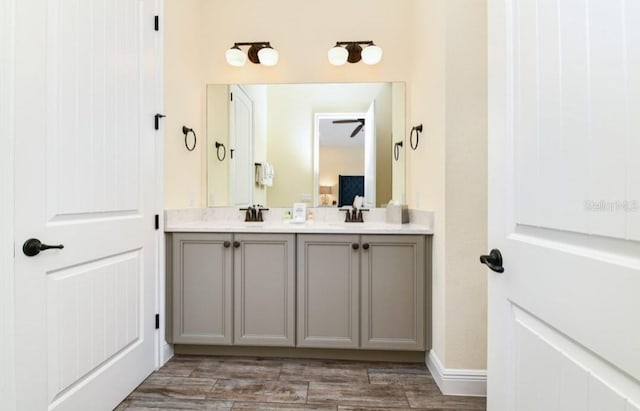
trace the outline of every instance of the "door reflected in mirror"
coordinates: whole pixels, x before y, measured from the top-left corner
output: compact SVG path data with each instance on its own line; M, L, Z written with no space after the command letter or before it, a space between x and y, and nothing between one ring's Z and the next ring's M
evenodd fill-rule
M227 85L207 85L207 190L208 206L244 206L250 204L260 204L272 207L288 207L297 202L306 202L310 206L335 206L348 203L347 197L355 195L345 187L361 177L366 206L383 206L391 200L405 201L405 153L401 152L396 161L393 152L394 144L405 139L405 83L319 83L313 84ZM225 144L228 154L221 162L216 154L216 144ZM351 181L343 178L341 192L340 176L355 177ZM330 187L330 193L321 193L321 187ZM271 170L270 178L265 179L264 170Z

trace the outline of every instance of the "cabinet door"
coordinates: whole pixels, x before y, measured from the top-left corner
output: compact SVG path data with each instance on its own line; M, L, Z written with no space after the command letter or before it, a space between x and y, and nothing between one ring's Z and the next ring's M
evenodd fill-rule
M297 345L301 347L332 348L358 348L359 342L358 334L359 316L359 235L323 235L299 235L298 240L297 287L298 291L297 314ZM355 243L357 249L352 248Z
M173 342L184 344L232 344L232 251L231 246L232 234L188 233L175 233L173 237Z
M295 292L295 236L291 234L235 234L234 248L235 312L234 343L241 345L272 346L295 346L294 330L295 308L294 304Z
M393 235L368 235L361 238L362 247L361 264L362 279L361 324L362 349L425 350L425 244L423 236Z

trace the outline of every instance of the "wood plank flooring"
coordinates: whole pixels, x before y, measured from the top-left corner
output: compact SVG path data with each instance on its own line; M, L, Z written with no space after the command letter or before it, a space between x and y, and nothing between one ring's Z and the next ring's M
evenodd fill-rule
M298 359L271 359L226 357L176 356L163 367L151 375L126 399L117 407L116 411L216 410L309 411L363 411L442 410L477 411L486 410L486 398L472 397L445 396L441 394L432 377L424 365L410 364Z

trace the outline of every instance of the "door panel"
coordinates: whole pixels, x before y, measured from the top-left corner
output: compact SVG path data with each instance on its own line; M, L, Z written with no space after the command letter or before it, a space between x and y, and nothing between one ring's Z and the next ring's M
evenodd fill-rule
M253 102L242 88L232 84L230 90L233 96L230 105L230 125L229 148L234 151L229 160L230 168L229 182L231 189L231 206L245 206L253 204L254 167L253 160Z
M295 236L291 234L236 234L233 239L239 243L239 247L234 249L234 286L235 290L234 311L234 343L240 345L281 346L293 347L295 343Z
M113 357L140 339L140 286L142 278L140 251L129 253L47 273L47 323L49 327L49 378L56 384L50 386L50 397L54 396L95 369L99 364Z
M417 351L425 349L425 240L423 236L362 235L361 269L361 347L368 349L411 350Z
M640 248L637 221L640 210L637 182L640 177L638 163L628 152L638 152L637 119L640 115L637 93L640 80L640 31L631 22L640 19L640 8L635 2L594 0L497 0L489 2L489 58L490 64L489 243L503 252L505 273L489 275L489 369L488 404L490 410L635 410L640 402L640 357L636 354L640 341L640 330L632 325L640 322L640 302L636 296L640 285Z
M154 327L156 264L157 256L152 218L155 211L155 142L158 138L153 127L153 114L157 111L156 93L159 83L157 34L153 29L153 15L157 13L155 0L119 1L24 0L17 4L16 102L15 259L16 287L16 350L18 409L112 409L155 368L156 334ZM25 257L20 246L31 236L50 244L64 244L64 250L47 250L34 257Z
M173 238L173 301L173 323L172 342L183 344L217 344L228 345L232 344L233 308L233 277L232 258L233 252L229 245L233 238L232 234L218 233L174 233Z
M632 406L624 392L633 390L634 380L619 370L611 368L610 364L574 342L567 339L565 335L548 326L519 308L514 307L511 320L514 322L516 395L518 410L613 410L625 411L627 405ZM530 390L535 385L540 391ZM619 383L610 383L617 379Z
M322 234L314 235L298 235L297 292L297 345L301 347L332 348L359 348L359 307L360 239L358 235L330 235ZM353 249L356 244L359 249Z

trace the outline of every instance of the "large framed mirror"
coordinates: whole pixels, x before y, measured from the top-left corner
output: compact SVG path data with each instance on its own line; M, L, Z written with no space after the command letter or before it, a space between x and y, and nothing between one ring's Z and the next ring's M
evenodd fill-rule
M252 204L259 204L271 207L288 207L297 202L305 202L311 206L337 207L351 202L354 195L362 195L368 207L382 207L391 200L405 201L405 84L401 82L381 83L245 84L207 84L207 202L209 207L222 206L240 207Z

